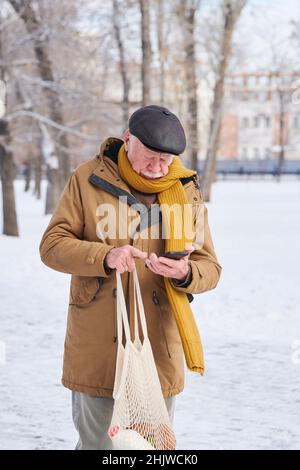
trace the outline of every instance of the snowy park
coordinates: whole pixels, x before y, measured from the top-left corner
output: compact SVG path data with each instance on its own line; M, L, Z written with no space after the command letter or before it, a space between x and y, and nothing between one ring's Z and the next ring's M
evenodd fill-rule
M191 454L202 459L213 454L223 459L224 452L204 454L203 450L300 450L300 37L300 0L50 0L0 0L0 453L5 459L44 454L86 460L87 453L53 452L67 450L133 451L151 450L174 459Z
M220 181L213 187L212 202L207 203L210 225L218 258L223 268L221 279L217 289L197 296L192 304L204 345L206 368L204 377L186 370L185 390L177 396L174 424L178 449L300 449L300 291L299 286L300 180L285 178L279 183L269 179ZM51 216L44 216L44 204L23 191L24 182L18 179L15 184L17 210L20 229L20 238L0 236L1 281L0 290L1 311L0 322L0 449L74 449L77 437L72 421L71 406L71 392L60 384L70 276L49 269L40 261L38 245Z

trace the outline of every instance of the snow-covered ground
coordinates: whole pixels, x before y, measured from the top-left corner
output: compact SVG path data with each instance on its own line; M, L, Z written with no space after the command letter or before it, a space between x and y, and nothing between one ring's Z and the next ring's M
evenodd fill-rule
M300 256L299 240L300 228L300 181L285 180L279 184L266 180L262 181L234 181L218 182L213 189L213 202L208 204L210 225L217 254L223 268L222 277L216 290L197 296L193 306L201 332L206 354L206 374L202 376L186 371L186 389L177 398L175 425L179 449L300 449L300 290L299 286ZM1 280L0 295L0 449L73 449L77 438L71 416L71 392L60 384L69 284L69 276L48 269L39 260L38 245L49 218L43 215L43 202L36 201L31 194L23 194L23 182L16 181L17 205L21 238L0 237Z

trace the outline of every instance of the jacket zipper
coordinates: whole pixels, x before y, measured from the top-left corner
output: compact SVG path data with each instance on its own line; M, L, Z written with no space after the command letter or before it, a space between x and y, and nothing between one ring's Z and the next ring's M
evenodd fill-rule
M168 345L166 334L163 323L162 318L162 313L158 296L157 297L157 292L154 290L152 294L152 300L154 304L159 309L161 324L165 342L166 347L169 358L171 358L171 356Z

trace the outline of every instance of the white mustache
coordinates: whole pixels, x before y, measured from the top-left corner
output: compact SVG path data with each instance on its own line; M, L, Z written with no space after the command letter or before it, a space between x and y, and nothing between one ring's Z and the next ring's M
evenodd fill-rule
M146 171L142 173L142 176L145 176L149 178L158 178L164 176L162 172L152 172Z

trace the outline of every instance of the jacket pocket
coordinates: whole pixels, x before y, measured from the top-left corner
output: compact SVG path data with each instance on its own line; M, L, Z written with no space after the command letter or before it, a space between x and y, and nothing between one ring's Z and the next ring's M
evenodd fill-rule
M88 304L94 299L101 288L104 278L98 277L72 276L70 288L69 305L83 305Z

